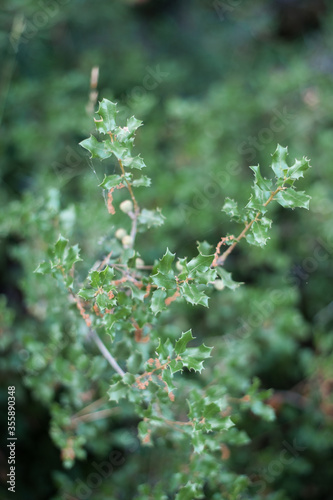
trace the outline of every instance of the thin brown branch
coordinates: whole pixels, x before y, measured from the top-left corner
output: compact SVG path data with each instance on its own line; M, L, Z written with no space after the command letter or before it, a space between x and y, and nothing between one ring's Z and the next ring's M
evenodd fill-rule
M235 237L234 243L228 247L228 249L217 259L215 259L214 266L223 265L226 259L234 249L241 239L245 237L247 233L252 226L254 222L256 222L259 218L261 214L261 211L258 211L254 219L249 222L242 231L236 239ZM263 207L265 207L273 200L275 195L280 191L284 189L281 185L275 191L271 192L271 194L267 201L263 204Z

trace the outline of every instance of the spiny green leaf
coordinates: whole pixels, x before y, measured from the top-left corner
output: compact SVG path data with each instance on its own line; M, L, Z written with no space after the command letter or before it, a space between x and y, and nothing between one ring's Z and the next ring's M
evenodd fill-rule
M110 387L108 391L109 399L111 401L115 401L117 404L121 398L126 398L129 390L129 386L122 380L119 380L119 381L112 385Z
M105 142L104 144L105 150L109 153L108 156L112 154L114 154L118 160L122 160L125 165L125 161L128 161L130 158L130 153L128 148L124 146L117 142Z
M69 241L69 240L60 235L57 241L54 246L54 253L55 257L61 261L63 260L65 252L65 250Z
M202 273L208 270L210 267L214 259L214 254L210 255L203 255L199 253L200 254L196 257L190 260L187 265L187 268L189 272L189 277L193 277L197 272Z
M141 186L145 187L149 187L151 184L151 180L149 177L145 176L141 176L141 177L132 181L132 186L135 187L141 187Z
M270 195L270 192L264 191L259 188L257 184L255 184L253 188L253 192L250 197L250 199L247 205L246 204L246 209L251 210L253 210L257 212L259 211L263 214L267 212L267 210L264 205L268 199Z
M163 224L165 218L161 213L159 209L153 210L151 210L143 209L138 217L138 223L143 226L147 226L149 228L153 226L159 226Z
M143 123L142 121L137 119L133 116L127 120L127 128L129 129L130 133L134 133L137 129L143 125Z
M263 178L261 174L259 165L257 166L250 166L249 168L254 172L255 176L255 183L262 191L270 193L272 190L272 181L267 179Z
M177 494L175 498L175 500L189 500L200 499L204 498L204 496L202 492L203 486L202 484L193 483L189 481L186 485L182 486L180 490Z
M237 202L232 199L227 197L224 204L222 208L222 211L226 213L231 219L234 219L238 220L242 217L239 211Z
M255 221L257 222L254 222L251 228L252 233L254 240L254 244L263 247L266 243L269 238L267 235L268 233L268 226L266 226L259 221Z
M168 290L172 290L176 288L177 284L175 280L175 277L170 274L169 276L168 276L164 274L159 271L159 272L151 277L151 278L153 282L158 288L162 288Z
M97 112L101 119L94 119L98 132L106 134L113 131L116 127L117 104L110 101L104 98L99 104L99 108Z
M209 283L213 282L216 278L217 273L216 268L212 269L209 269L204 272L200 273L196 273L195 278L196 285L197 284L203 284L207 285Z
M176 342L175 347L175 353L178 355L183 353L186 349L187 345L190 341L194 339L191 330L186 331L188 332L183 333L179 340Z
M106 268L102 271L92 271L89 275L89 280L91 284L94 288L102 287L107 284L110 284L111 280L114 278L114 271L112 267L106 266Z
M276 150L272 156L272 164L271 166L275 174L278 179L283 179L285 176L289 167L286 161L286 159L288 155L288 149L289 148L278 145Z
M140 156L132 157L129 156L123 159L123 165L132 169L134 168L137 169L141 170L141 169L146 167L146 165L143 160Z
M72 268L73 265L77 262L82 261L82 260L79 255L80 251L79 247L77 244L68 248L68 251L66 256L64 260L64 268L66 272L69 272Z
M34 273L42 274L46 274L50 273L52 269L51 263L49 260L48 262L44 261L43 262L39 264L37 268L35 269Z
M192 439L192 444L194 451L194 452L199 454L203 452L207 441L207 436L200 429L199 431L195 430L194 432L193 430L191 441Z
M160 272L164 274L168 274L172 269L172 264L175 258L175 254L171 253L168 247L164 255L160 260L157 266L157 268Z
M152 444L149 434L150 434L151 427L147 421L141 421L138 425L138 436L141 442L142 443L146 446L153 446L153 442Z
M231 273L227 272L226 270L219 266L218 268L217 266L217 274L219 275L223 282L224 286L234 291L237 288L244 283L239 282L235 282L232 278L232 277Z
M91 154L91 158L98 158L102 160L107 158L111 156L112 153L113 152L105 148L105 143L103 142L99 142L95 137L91 135L90 138L84 140L79 143L80 146L88 150Z
M194 284L190 284L185 282L180 286L180 290L181 296L185 298L185 300L193 305L197 305L199 304L205 306L203 307L208 307L208 303L209 297L206 296L204 292L199 290L197 286Z
M201 373L203 367L203 361L211 357L211 353L212 347L208 347L203 344L198 347L188 348L182 355L182 364L190 370L198 371Z
M310 195L306 195L304 191L297 191L291 188L290 188L285 191L280 191L276 194L274 198L279 204L285 208L298 208L296 207L302 208L309 209L309 203L311 199Z
M169 370L163 370L162 373L162 380L166 383L169 390L170 391L174 390L176 387L173 381L173 373L172 371L168 369Z
M80 289L77 295L87 301L94 298L95 294L96 293L94 289L90 288L89 289L83 288L84 289Z
M123 182L124 180L124 178L122 176L118 175L108 175L110 176L105 176L101 184L98 185L108 190L117 186Z
M303 175L310 167L310 161L306 158L304 157L303 159L299 161L300 160L295 159L295 163L289 169L287 175L289 177L296 180L305 176Z
M155 315L162 311L166 309L165 300L166 296L166 292L162 289L158 289L153 292L151 302L151 306L150 306L152 311Z
M156 350L156 352L158 355L161 363L165 363L168 359L169 358L171 358L174 352L174 348L172 343L171 343L170 339L166 339L166 340L160 338L159 340L159 344Z
M117 303L116 299L115 298L111 299L109 299L108 295L104 293L100 294L98 294L96 298L96 303L103 312L104 312L105 309L110 309L116 305Z
M197 242L197 248L200 254L205 255L211 255L215 250L212 245L207 242L208 241L205 241L201 242Z

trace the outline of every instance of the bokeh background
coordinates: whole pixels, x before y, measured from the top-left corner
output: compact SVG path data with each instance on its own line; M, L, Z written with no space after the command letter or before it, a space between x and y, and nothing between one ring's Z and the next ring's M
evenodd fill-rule
M272 500L332 499L333 335L332 257L333 249L333 51L333 9L331 3L318 0L119 0L100 2L85 0L2 0L0 16L1 78L0 132L1 164L0 264L1 362L1 428L6 436L6 386L17 386L17 498L28 500L92 498L96 500L149 498L139 484L158 482L173 464L166 449L139 447L135 434L136 422L104 419L86 426L82 431L88 441L86 452L69 471L62 467L60 451L56 446L58 406L68 395L87 392L83 379L98 380L106 366L83 355L75 341L59 351L66 325L67 298L58 296L53 283L32 273L44 257L48 244L54 242L60 232L80 245L88 263L95 261L96 247L112 234L120 219L111 223L97 186L104 176L99 163L92 162L77 144L92 132L96 95L91 94L91 69L99 66L98 97L119 102L121 119L133 115L145 122L136 137L137 150L145 159L154 188L138 191L140 205L161 208L167 223L137 240L144 261L151 262L163 254L166 246L179 255L195 255L195 242L205 240L215 245L224 234L235 229L220 210L227 195L245 204L252 184L252 173L248 166L260 164L265 175L269 175L270 156L278 143L289 148L290 158L310 157L312 168L300 187L312 196L311 209L290 211L272 205L273 226L268 244L263 250L241 244L228 260L227 267L244 287L212 296L209 311L184 305L175 306L168 320L177 332L192 327L195 335L209 345L220 344L215 353L225 368L225 384L236 390L244 381L258 376L262 387L274 389L268 404L277 412L275 421L265 423L245 409L237 424L252 440L228 445L225 461L226 471L248 477L256 486L251 496L210 496L206 498L268 498ZM87 496L77 497L74 486L94 470L91 464L103 460L107 446L122 452L126 462ZM6 498L6 447L0 453L1 498ZM282 460L287 448L289 463ZM271 298L279 291L279 301Z

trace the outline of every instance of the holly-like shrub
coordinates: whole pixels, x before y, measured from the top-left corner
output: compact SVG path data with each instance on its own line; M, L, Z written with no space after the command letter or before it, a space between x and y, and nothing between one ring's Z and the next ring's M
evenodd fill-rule
M65 467L70 468L91 450L103 454L103 441L95 450L94 438L107 430L104 416L112 418L116 430L125 421L127 429L118 442L127 442L137 453L136 428L141 442L140 453L145 456L144 447L150 447L152 456L160 459L159 476L142 480L135 497L142 500L176 498L176 500L240 498L240 493L256 495L256 479L233 473L226 467L224 460L229 457L231 447L249 442L248 435L237 426L244 409L265 420L273 420L274 412L269 400L270 392L261 390L259 379L250 380L246 373L234 372L235 362L226 342L217 333L214 344L209 346L196 341L190 328L182 333L175 318L178 303L185 302L195 306L209 307L209 299L216 294L238 293L239 285L225 268L226 260L237 245L245 240L247 244L262 247L267 243L272 222L268 215L270 203L277 203L285 208L309 208L309 195L295 189L295 183L310 167L306 157L289 166L287 162L287 149L278 145L272 157L273 179L262 177L259 166L251 166L255 178L250 198L245 207L240 208L235 200L227 198L222 209L232 223L241 227L236 234L221 235L220 241L198 243L196 254L190 258L181 258L167 248L163 256L153 262L145 262L140 254L140 242L146 233L166 222L161 210L141 207L137 200L136 189L148 188L152 181L140 171L146 166L141 156L133 153L135 133L143 123L132 116L123 127L117 123L117 105L103 98L95 119L98 136L91 136L79 144L90 152L90 158L100 160L104 178L98 185L102 189L107 216L104 221L105 231L101 241L92 241L86 253L66 238L66 223L70 225L70 209L63 211L57 222L63 233L49 247L47 257L37 268L36 274L50 274L55 278L58 300L47 301L49 333L46 342L47 356L42 356L43 344L34 345L34 358L29 360L32 371L38 369L38 361L44 365L43 392L45 401L52 401L51 436L58 447ZM32 372L27 380L35 392L40 390ZM283 298L278 290L274 300L277 305ZM64 492L64 498L72 498L73 489ZM104 453L110 443L106 438ZM90 214L90 225L95 222ZM42 284L48 277L37 281ZM76 498L80 498L76 485Z

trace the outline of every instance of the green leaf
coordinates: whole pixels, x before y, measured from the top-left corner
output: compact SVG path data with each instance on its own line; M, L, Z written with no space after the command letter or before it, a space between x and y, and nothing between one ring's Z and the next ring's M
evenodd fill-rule
M172 269L172 264L175 258L175 254L171 253L169 249L167 248L166 252L162 258L159 262L157 266L157 270L164 274L169 274Z
M54 246L54 256L62 262L64 257L65 251L66 248L69 241L66 239L61 235L60 235L57 241Z
M113 131L116 127L117 104L110 101L104 98L99 104L99 108L97 112L101 119L94 119L98 132L106 134Z
M214 281L216 278L217 273L216 268L214 269L209 269L204 272L200 273L196 273L195 280L196 284L204 284L206 285Z
M87 289L83 288L85 289L80 289L78 293L76 294L85 300L87 301L93 299L96 293L94 289L90 288L91 289Z
M170 339L166 339L166 340L159 338L159 344L156 350L157 355L158 354L160 362L163 364L164 363L169 359L167 358L171 358L174 352L174 348L172 343L171 343Z
M200 346L187 349L182 355L182 360L183 366L187 367L189 370L194 369L192 370L201 372L203 368L203 361L211 357L212 347L208 347L203 344Z
M95 137L91 135L90 138L84 140L79 143L80 146L88 150L91 154L91 158L98 158L102 160L107 158L111 156L112 152L113 151L109 151L105 148L105 144L103 141L102 143L98 141Z
M135 376L132 374L127 372L122 378L118 375L113 375L113 380L117 380L114 384L110 385L109 390L107 391L110 401L114 401L118 403L120 399L127 397L132 390L132 386L135 382Z
M122 145L118 142L105 142L104 145L105 149L108 153L108 156L111 156L111 154L114 154L118 160L122 160L125 166L125 160L129 158L130 158L130 153L128 148Z
M123 159L123 165L132 169L134 168L137 169L141 170L141 169L146 167L146 165L143 160L140 156L132 157L131 158L130 156Z
M35 269L34 273L42 274L46 274L50 273L52 269L51 267L51 263L49 260L48 262L44 261L43 262L39 264L37 268Z
M145 176L141 176L141 177L132 181L132 186L135 187L141 187L141 186L145 187L149 187L151 184L151 180L149 177Z
M263 224L260 220L258 221L253 223L251 229L254 241L254 244L262 247L266 245L266 243L269 238L267 235L270 226L265 225L265 221ZM269 219L264 219L267 220Z
M175 498L175 500L189 500L200 499L204 498L203 491L202 493L203 486L204 485L200 484L193 483L189 481L186 485L182 486L180 490L177 494Z
M108 190L117 186L123 182L124 180L124 178L122 176L118 175L108 175L110 176L105 176L101 184L98 185Z
M168 290L175 289L177 285L176 281L174 276L170 275L168 276L164 274L159 271L157 274L151 276L152 281L158 288L162 288Z
M180 287L181 296L185 298L185 300L193 305L195 305L199 304L205 306L203 307L208 307L208 303L209 297L206 296L204 292L199 290L197 286L195 284L191 284L184 282Z
M218 268L217 266L217 274L219 275L223 282L224 286L234 291L237 288L242 284L244 283L240 282L235 282L232 278L232 277L231 273L227 272L226 270L219 266Z
M150 438L150 435L151 427L147 421L141 421L138 425L138 436L141 442L142 443L146 446L153 446L153 444Z
M250 197L250 199L247 205L246 204L246 209L253 210L257 212L259 211L263 214L267 212L267 210L264 205L268 199L270 195L270 192L264 191L259 188L257 184L255 184L253 188L253 192Z
M77 262L82 261L82 260L79 256L79 254L80 250L78 245L77 244L68 248L68 250L67 254L64 259L64 268L66 272L69 272L72 268L73 265Z
M197 272L202 273L206 272L210 267L214 259L214 254L210 255L205 255L199 254L198 256L192 259L188 262L187 267L187 268L189 272L189 277L194 277Z
M96 298L96 303L103 312L105 309L109 309L116 305L116 300L115 298L111 299L109 299L107 295L103 293L102 294L98 294Z
M297 191L291 188L284 191L280 191L276 194L274 198L279 204L285 208L298 208L296 207L302 208L309 209L309 203L312 197L306 195L304 191Z
M106 266L106 268L102 271L93 271L89 274L89 278L91 285L95 288L102 287L105 285L111 284L110 283L114 277L114 269L108 266Z
M107 391L109 398L110 401L114 401L118 403L120 399L125 398L126 398L128 393L129 387L123 380L121 380L110 386L109 390Z
M255 176L255 183L259 188L261 190L270 193L273 189L272 185L272 181L262 177L259 165L257 166L250 166L249 168L254 172Z
M231 219L234 219L238 220L242 217L239 211L237 202L232 199L227 197L224 204L222 208L222 211L226 213Z
M177 388L176 387L174 383L174 379L172 371L168 369L164 369L166 370L162 370L162 380L166 383L169 390L170 391L172 391Z
M130 134L134 133L137 129L143 125L143 123L142 121L137 119L133 116L127 120L127 129L128 127Z
M206 443L207 438L205 434L200 430L198 431L193 431L192 436L192 444L195 453L201 454L204 450Z
M175 347L175 353L178 355L183 353L186 349L187 345L190 341L194 339L191 330L186 331L188 332L183 333L179 340L176 342Z
M138 223L143 226L147 226L149 228L153 226L159 226L163 224L165 218L161 213L159 209L153 210L151 210L143 209L138 217Z
M296 159L295 158L295 163L289 169L287 174L290 179L296 180L305 176L303 175L310 167L310 161L306 158L304 158L300 161Z
M271 166L275 174L278 179L282 179L285 177L289 167L286 161L286 159L288 155L288 149L286 146L285 148L279 145L278 144L276 151L273 153L272 158L272 162Z
M161 289L157 289L159 290L154 291L152 295L151 306L150 306L152 311L155 315L162 311L166 309L165 300L166 296L166 292Z
M207 242L208 241L205 241L201 242L197 242L197 248L200 254L205 255L211 255L215 250L212 245Z

